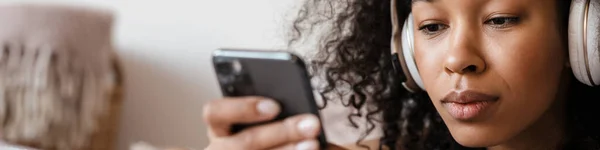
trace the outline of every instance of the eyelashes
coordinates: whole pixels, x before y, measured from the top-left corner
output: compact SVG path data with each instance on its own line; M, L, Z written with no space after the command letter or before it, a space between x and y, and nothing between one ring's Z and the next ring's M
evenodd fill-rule
M417 29L423 33L423 34L428 35L435 35L443 30L447 29L448 27L447 25L436 23L432 23L430 24L426 24L422 26L421 26Z
M484 21L483 23L484 25L493 28L491 29L503 30L508 29L516 25L521 21L520 17L512 16L500 16L498 17L494 17ZM434 36L439 34L442 33L447 30L450 26L443 23L437 22L432 22L426 22L417 29L422 33L422 34L430 36Z
M494 17L496 18L492 18L484 22L484 23L489 25L494 28L501 29L507 28L517 24L520 22L520 18L518 17Z

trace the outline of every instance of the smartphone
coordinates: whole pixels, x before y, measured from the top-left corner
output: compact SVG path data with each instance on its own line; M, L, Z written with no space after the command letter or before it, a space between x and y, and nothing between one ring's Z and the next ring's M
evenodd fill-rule
M305 64L301 58L291 52L259 50L233 49L219 49L214 51L212 57L214 68L223 96L228 97L251 96L261 96L274 99L279 103L282 108L280 113L274 120L252 124L240 124L232 126L232 132L235 133L252 126L258 125L280 120L294 115L310 113L321 119L319 113L319 108L315 100L309 76ZM324 131L321 124L321 131L318 138L322 149L327 145Z

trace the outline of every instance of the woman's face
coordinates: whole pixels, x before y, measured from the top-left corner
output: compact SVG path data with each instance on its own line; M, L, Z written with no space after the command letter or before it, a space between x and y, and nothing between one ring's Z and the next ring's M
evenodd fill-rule
M412 7L415 29L415 58L426 89L437 110L447 125L454 139L465 146L479 147L496 145L512 140L542 118L550 109L557 96L562 75L566 68L566 51L559 33L556 0L414 0Z

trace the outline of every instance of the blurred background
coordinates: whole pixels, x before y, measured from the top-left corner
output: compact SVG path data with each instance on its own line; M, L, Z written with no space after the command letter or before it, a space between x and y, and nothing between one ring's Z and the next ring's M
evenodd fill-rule
M289 26L302 2L298 0L0 0L3 3L51 3L92 6L111 10L115 13L114 36L116 49L124 71L124 96L118 130L117 150L127 150L132 143L143 141L155 145L185 147L201 149L208 143L201 115L203 102L221 97L211 64L211 52L220 47L228 47L262 49L285 49ZM326 124L325 129L331 142L339 144L351 144L358 138L359 132L355 132L346 121L346 110L334 104L321 112ZM377 137L379 133L374 133L371 138Z

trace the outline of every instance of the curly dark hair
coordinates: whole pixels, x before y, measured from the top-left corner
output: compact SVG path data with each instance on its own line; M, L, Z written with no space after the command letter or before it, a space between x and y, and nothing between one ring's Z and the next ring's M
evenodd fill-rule
M390 43L392 31L390 9L390 0L306 0L298 14L298 18L293 23L293 31L289 45L301 43L302 39L309 37L317 30L325 33L318 36L318 52L310 58L311 74L316 78L321 78L326 83L319 89L325 103L323 107L327 106L327 101L339 100L347 107L353 109L353 113L347 117L354 127L358 127L353 118L360 117L366 117L369 127L356 143L358 144L370 133L375 129L375 124L380 123L383 129L383 136L380 140L380 147L385 146L391 149L411 150L416 149L475 149L461 146L451 136L447 128L425 92L410 93L399 84L406 79L404 75L395 73L391 62ZM567 117L567 137L563 149L600 149L598 128L600 123L595 122L595 115L600 113L596 107L600 98L600 89L589 87L578 82L572 75L569 90L569 99L566 103ZM566 30L570 0L558 0L559 30L566 40ZM397 5L399 20L404 20L411 10L411 0L399 0Z

